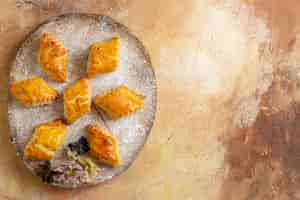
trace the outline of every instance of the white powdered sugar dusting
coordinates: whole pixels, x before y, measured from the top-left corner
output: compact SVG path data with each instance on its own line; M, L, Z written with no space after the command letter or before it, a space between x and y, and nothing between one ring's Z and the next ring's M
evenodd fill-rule
M199 67L195 69L195 76L199 76L199 86L203 94L210 96L218 96L220 101L226 102L234 96L232 104L232 115L234 126L239 127L247 127L254 123L258 113L261 96L267 91L273 80L273 64L274 60L271 54L269 47L271 36L269 29L262 19L255 17L254 10L250 7L236 0L229 0L231 1L221 2L216 7L210 7L205 15L206 18L203 29L204 30L200 37L198 54L200 59L195 61L195 65Z

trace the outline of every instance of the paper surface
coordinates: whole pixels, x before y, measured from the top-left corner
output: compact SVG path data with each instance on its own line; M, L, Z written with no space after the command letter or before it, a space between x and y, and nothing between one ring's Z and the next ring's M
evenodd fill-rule
M27 4L20 1L17 8L14 2L6 0L1 2L0 53L0 68L1 98L1 140L0 194L6 199L86 199L189 200L242 200L247 199L266 200L290 200L299 199L299 172L298 157L299 137L297 125L299 109L298 78L299 54L300 2L296 0L283 1L279 0L266 1L256 0L231 0L227 1L211 0L204 1L190 0L180 2L173 0L157 1L136 0L104 1L93 0L87 1L55 0L33 1ZM15 55L17 46L34 27L49 17L68 12L86 12L106 14L127 25L133 33L139 37L149 51L156 72L158 87L158 109L155 124L148 142L138 158L126 173L106 184L82 190L66 191L54 189L41 184L17 161L14 150L9 143L7 121L7 76L11 62Z

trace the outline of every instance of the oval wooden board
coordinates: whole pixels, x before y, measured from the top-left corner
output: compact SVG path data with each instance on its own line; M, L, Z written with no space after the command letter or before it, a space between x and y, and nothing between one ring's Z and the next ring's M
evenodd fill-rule
M71 142L78 140L81 136L86 135L85 126L90 123L98 124L107 127L119 139L120 152L123 163L121 167L111 168L98 164L101 170L89 183L81 184L54 184L57 186L69 188L91 185L106 181L123 172L127 169L136 157L138 153L143 146L152 127L155 115L156 107L156 85L155 76L149 56L141 42L134 36L129 31L125 26L118 23L109 17L100 15L78 14L68 14L53 18L42 24L33 32L28 37L22 44L17 54L10 73L10 82L17 80L27 79L36 76L44 78L49 84L55 88L62 94L64 89L77 80L85 75L86 65L90 45L96 42L107 40L115 36L121 37L122 43L120 60L120 64L118 68L115 72L99 76L90 80L93 97L97 94L102 93L118 86L124 84L145 96L145 104L143 109L139 112L128 117L117 120L112 120L104 115L101 117L93 107L92 112L82 117L73 124L69 126L67 136L64 143L64 146ZM16 146L18 155L24 162L27 167L36 175L40 162L23 160L23 151L26 144L31 137L34 129L40 123L63 117L63 103L61 98L55 103L51 105L31 108L26 108L19 104L12 96L9 101L8 110L12 141ZM68 82L61 84L49 80L37 62L37 55L40 37L43 32L53 33L62 41L69 52L68 75ZM57 165L58 164L66 161L66 157L60 151L51 162Z

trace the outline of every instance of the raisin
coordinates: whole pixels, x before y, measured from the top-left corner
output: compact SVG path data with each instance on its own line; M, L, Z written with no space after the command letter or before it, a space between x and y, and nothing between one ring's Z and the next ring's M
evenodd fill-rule
M52 183L53 181L53 176L55 172L51 170L49 172L43 176L42 177L42 181L48 183Z
M71 142L68 146L71 151L76 153L77 155L81 155L87 153L90 149L87 139L85 137L81 137L77 142L72 143Z
M39 165L39 167L36 172L38 176L40 176L43 182L51 183L52 182L51 177L51 163L48 161L47 161L43 162L43 163Z

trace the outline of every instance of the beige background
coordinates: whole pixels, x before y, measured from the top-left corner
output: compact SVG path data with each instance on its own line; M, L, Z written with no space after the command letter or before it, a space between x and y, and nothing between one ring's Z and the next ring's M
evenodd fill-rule
M62 200L75 199L170 200L225 200L234 199L241 200L256 199L263 200L300 199L299 187L300 179L300 135L298 124L299 104L300 46L298 33L300 33L300 2L296 0L225 0L187 0L183 1L173 0L46 0L1 0L0 5L0 174L0 199L37 199ZM148 141L137 159L127 172L107 183L90 188L74 190L63 190L43 185L39 180L31 175L16 158L14 149L9 142L9 134L7 122L8 77L9 67L20 43L33 28L46 19L66 12L86 12L106 14L127 25L143 42L149 51L155 68L158 84L158 108L156 121Z

